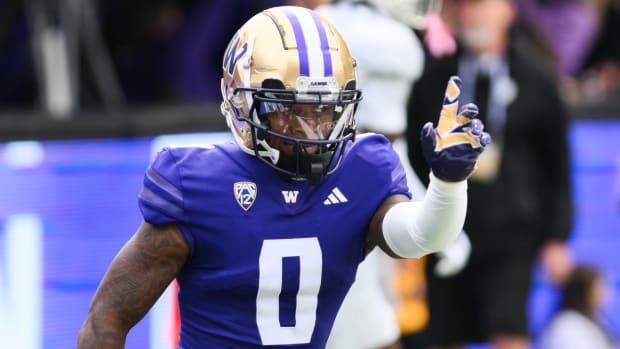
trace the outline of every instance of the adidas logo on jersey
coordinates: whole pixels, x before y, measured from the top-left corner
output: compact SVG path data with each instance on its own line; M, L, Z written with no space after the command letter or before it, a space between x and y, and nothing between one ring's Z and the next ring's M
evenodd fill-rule
M344 203L348 202L348 200L343 194L337 187L334 187L331 192L323 203L324 205L328 205Z

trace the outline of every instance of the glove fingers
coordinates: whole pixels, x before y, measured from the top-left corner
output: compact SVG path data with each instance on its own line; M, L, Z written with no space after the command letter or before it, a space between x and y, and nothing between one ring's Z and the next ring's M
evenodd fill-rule
M490 135L484 131L483 122L476 118L479 108L474 104L465 104L457 116L462 83L459 77L453 75L448 82L437 127L433 129L433 123L427 123L423 128L421 134L421 144L424 155L432 170L434 175L441 179L452 182L464 180L469 176L475 167L478 156L491 141Z
M468 103L461 107L458 117L459 124L460 123L464 123L468 121L469 120L473 119L478 115L479 111L479 109L476 104L472 103Z
M480 145L481 143L482 147L485 147L491 143L492 139L492 138L489 133L485 132L484 131L482 135L480 138Z
M482 148L486 147L487 145L491 143L491 138L490 134L484 131L484 125L481 120L477 119L472 119L469 123L469 131L470 135L474 137L477 141L473 143L479 143Z
M483 123L478 119L472 119L469 125L471 135L475 137L479 137L482 135L484 127Z
M437 129L438 128L439 134L443 135L456 125L457 117L457 112L462 83L461 79L457 76L452 76L449 80L446 89Z
M491 137L488 133L483 131L484 129L484 125L482 121L476 118L479 111L477 105L470 103L463 106L459 114L459 122L463 122L461 126L464 129L469 128L469 134L478 140L474 144L479 143L483 148L487 146L491 141Z

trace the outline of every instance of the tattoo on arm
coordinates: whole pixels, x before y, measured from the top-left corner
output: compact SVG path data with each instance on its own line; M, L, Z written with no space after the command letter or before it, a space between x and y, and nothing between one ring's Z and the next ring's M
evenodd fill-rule
M134 236L130 239L116 256L98 288L91 304L87 318L80 332L78 343L78 348L123 348L126 336L129 331L136 323L142 319L158 298L181 270L188 257L189 248L182 234L175 225L167 225L157 226L147 223L143 223Z

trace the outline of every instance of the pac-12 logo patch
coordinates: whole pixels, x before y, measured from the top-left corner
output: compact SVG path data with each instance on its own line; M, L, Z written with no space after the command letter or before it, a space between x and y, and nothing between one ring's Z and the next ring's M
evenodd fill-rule
M236 200L241 207L246 211L250 209L254 203L256 199L257 193L257 187L255 183L251 182L234 182L234 191Z

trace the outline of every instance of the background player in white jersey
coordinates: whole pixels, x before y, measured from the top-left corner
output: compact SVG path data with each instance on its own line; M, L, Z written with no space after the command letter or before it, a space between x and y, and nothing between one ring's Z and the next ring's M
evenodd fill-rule
M335 26L344 38L358 63L357 71L358 79L364 90L364 102L360 104L356 114L356 124L359 132L373 132L383 134L391 141L405 171L409 188L413 195L413 200L420 200L424 195L426 189L411 167L407 153L407 141L404 136L407 121L406 106L413 85L422 73L424 62L424 55L422 44L412 29L425 29L427 20L433 16L437 16L441 6L441 0L335 0L314 9ZM339 312L327 346L334 349L399 348L400 331L397 313L399 300L398 291L394 288L398 263L378 249L374 249L359 266L356 278ZM442 258L437 272L444 274L456 273L465 264L469 240L463 232L447 251L440 252ZM409 314L408 317L424 317L424 314Z
M407 176L407 182L414 199L420 199L425 189L411 168L408 159L406 141L403 135L406 129L406 103L414 82L420 76L423 66L423 49L413 30L399 19L406 18L408 24L422 25L426 13L416 11L416 6L424 2L418 0L368 1L333 1L315 9L338 29L358 62L357 72L358 80L364 91L364 102L360 104L356 114L356 124L359 132L373 132L383 134L392 142ZM328 343L327 348L369 349L384 348L399 348L400 330L396 315L397 291L394 287L396 275L397 262L378 249L373 249L359 266L354 283L348 293L335 321ZM400 10L401 16L393 16Z
M467 104L457 116L460 81L456 76L449 80L443 107L436 129L430 122L421 135L433 172L427 196L420 202L411 202L404 171L389 141L381 135L355 136L354 112L361 97L355 74L356 63L336 29L315 12L297 7L276 7L257 14L238 30L224 54L222 88L222 110L237 142L206 147L168 148L161 151L147 170L139 200L144 222L115 258L97 290L79 336L79 348L122 348L129 331L147 312L172 279L179 281L179 304L181 313L180 348L228 347L243 348L324 348L339 307L352 283L359 263L376 245L392 257L417 258L444 248L459 233L465 217L467 177L472 173L478 156L491 139L475 117L477 107Z

